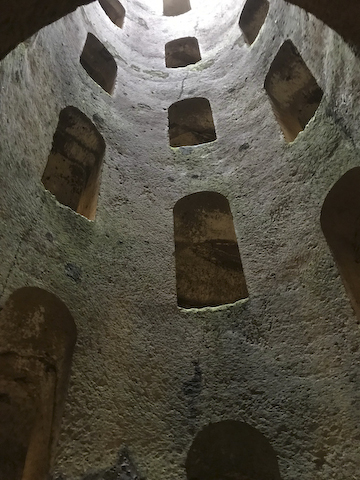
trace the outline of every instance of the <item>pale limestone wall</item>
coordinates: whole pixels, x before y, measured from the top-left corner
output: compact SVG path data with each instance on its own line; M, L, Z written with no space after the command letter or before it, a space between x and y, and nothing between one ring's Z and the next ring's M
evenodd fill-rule
M358 448L359 402L359 327L320 228L320 208L331 186L347 170L358 165L359 61L339 36L309 14L280 0L272 0L267 20L252 47L246 45L237 24L243 2L227 0L202 14L205 1L181 18L166 18L144 3L127 1L124 29L117 29L96 2L46 28L11 53L0 63L1 107L1 158L0 221L2 306L13 291L23 286L38 286L56 294L69 307L77 326L78 338L54 471L54 479L77 480L89 473L112 467L122 446L127 445L140 475L152 480L185 479L185 458L196 433L206 424L227 419L241 420L262 431L277 453L282 480L340 480L357 477L360 465ZM175 277L172 207L181 197L204 189L222 193L230 202L250 299L245 303L215 310L185 311L177 307ZM96 125L107 144L95 222L91 222L57 203L41 182L61 108L71 104L86 114ZM276 51L288 37L293 41L325 94L314 119L291 145L285 142L262 85ZM175 101L192 96L207 97L211 103L217 134L216 142L196 147L169 148L167 133L167 108ZM112 97L99 88L80 66L79 59L88 30L96 35L114 56L118 66L118 77ZM164 65L164 43L186 35L198 37L203 61L183 69L169 70ZM189 393L187 386L193 378L196 387Z

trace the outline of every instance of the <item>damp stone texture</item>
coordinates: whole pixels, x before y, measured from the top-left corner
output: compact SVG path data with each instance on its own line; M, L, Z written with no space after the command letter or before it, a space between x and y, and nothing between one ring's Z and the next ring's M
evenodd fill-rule
M356 275L350 289L346 283L349 272L358 272L359 235L354 206L358 202L356 186L337 203L335 198L344 183L336 184L348 172L359 166L360 59L340 35L304 10L281 0L269 0L269 11L253 43L248 45L238 24L245 0L191 0L191 9L178 15L164 15L162 0L122 0L126 15L121 29L96 1L44 28L9 53L0 63L0 254L0 460L6 480L177 480L246 478L250 480L333 480L356 479L359 475L360 373L359 320L352 308L360 290ZM227 241L238 247L246 290L241 301L213 306L184 308L178 305L173 207L184 197L212 191L228 201L226 216L215 209L208 219L212 242L217 246L230 217L233 229ZM102 146L96 153L96 215L85 215L66 205L42 182L62 111L82 112ZM284 42L291 42L323 93L316 110L293 141L286 141L263 82ZM187 99L204 99L211 108L213 126L211 141L169 145L169 108ZM89 34L99 40L116 64L116 84L111 95L97 84L79 62ZM165 44L186 37L197 38L202 60L179 68L165 67ZM90 162L86 144L66 136L62 153L71 171L80 157ZM232 260L228 250L223 248L220 259L206 247L202 262L213 265ZM63 325L71 318L60 349L47 325ZM41 291L41 299L27 308L23 288ZM348 225L342 243L340 230L327 223L332 214ZM200 287L207 279L207 268L195 275ZM1 446L5 445L15 460L9 467ZM185 128L191 119L185 113L180 120ZM201 226L191 230L194 239ZM67 127L69 137L76 127Z

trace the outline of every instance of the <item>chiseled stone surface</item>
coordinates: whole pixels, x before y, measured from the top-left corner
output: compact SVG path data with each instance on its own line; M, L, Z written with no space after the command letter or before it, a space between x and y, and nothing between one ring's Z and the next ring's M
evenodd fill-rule
M90 479L113 468L123 447L127 447L139 477L154 480L185 480L185 460L196 433L208 423L237 419L259 430L277 453L281 480L340 480L357 478L360 467L359 444L360 405L359 326L319 224L322 204L333 183L359 162L359 60L340 36L312 16L280 0L271 1L268 17L252 47L246 45L237 24L243 2L227 0L210 4L204 0L192 1L193 9L182 17L162 17L162 5L154 12L151 1L128 1L123 29L116 28L97 2L82 8L46 28L11 52L0 64L0 252L0 301L2 307L12 292L24 286L37 286L56 294L70 310L79 331L52 477L67 480ZM180 198L198 191L217 191L229 199L250 300L220 309L185 310L177 308L172 208ZM90 221L57 202L41 182L61 110L69 104L81 110L96 126L107 143L95 221ZM263 87L264 79L280 46L289 37L325 93L315 116L293 143L286 144ZM218 140L195 147L170 148L167 132L167 108L176 101L195 96L208 98L211 104ZM97 86L78 62L88 31L94 33L115 58L119 71L112 96ZM202 61L182 69L166 69L164 57L165 42L188 35L198 38Z

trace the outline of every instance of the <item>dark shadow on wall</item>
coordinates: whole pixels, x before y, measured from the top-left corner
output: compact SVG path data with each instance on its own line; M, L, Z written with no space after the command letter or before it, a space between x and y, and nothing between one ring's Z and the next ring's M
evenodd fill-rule
M93 473L87 474L82 477L81 476L82 480L146 480L139 475L129 453L128 449L125 447L120 450L117 460L114 465L108 467L104 469ZM62 476L51 477L51 480L66 480L66 477Z
M199 397L202 391L203 387L203 375L202 370L200 364L198 360L195 360L191 363L193 364L194 372L192 377L182 383L182 392L184 396L188 411L187 414L187 418L189 425L189 432L193 435L195 432L195 426L197 417L200 415Z

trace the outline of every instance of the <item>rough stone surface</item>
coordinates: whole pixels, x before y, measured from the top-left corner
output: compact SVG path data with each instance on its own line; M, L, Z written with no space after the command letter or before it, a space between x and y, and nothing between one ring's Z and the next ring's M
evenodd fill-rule
M115 26L98 3L91 4L49 26L11 52L0 64L1 105L0 116L0 293L1 308L12 293L23 286L37 286L55 294L69 308L79 332L55 460L50 471L54 478L76 480L113 469L122 446L127 445L139 477L151 480L185 480L185 461L196 434L209 424L227 420L243 421L263 434L276 453L281 480L345 480L359 477L360 374L359 325L320 226L321 207L330 189L343 174L359 164L360 61L341 37L310 14L281 0L272 0L266 20L251 48L245 43L237 24L244 1L192 2L192 10L180 17L163 17L161 2L125 1L126 16L122 30ZM225 307L183 311L177 307L173 227L173 207L180 198L198 191L217 191L229 200L249 294L249 302ZM76 106L96 125L106 144L96 216L92 222L59 203L41 182L62 108ZM294 142L287 145L262 85L279 48L287 38L293 42L324 94L316 114ZM217 136L214 142L192 147L169 147L167 110L176 100L201 96L210 100ZM119 68L112 97L96 84L78 62L88 33L94 33L114 57ZM164 61L164 44L187 35L198 38L203 60L186 68L166 69ZM195 376L194 387L187 386Z
M103 471L90 474L85 476L83 480L143 480L139 476L133 463L130 458L129 453L125 447L120 452L117 461L115 465Z

